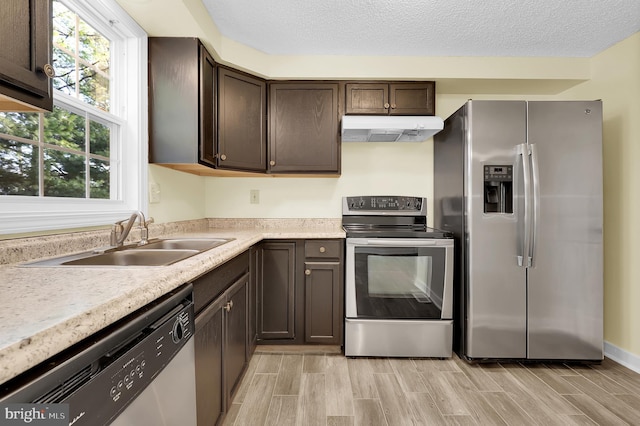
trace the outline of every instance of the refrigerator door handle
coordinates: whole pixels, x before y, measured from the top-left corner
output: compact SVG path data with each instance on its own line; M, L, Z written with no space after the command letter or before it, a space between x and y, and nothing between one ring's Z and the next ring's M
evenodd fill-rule
M535 257L537 238L537 232L540 209L539 203L540 199L539 170L538 163L537 147L536 144L530 144L531 168L533 193L531 198L533 202L532 209L533 217L531 231L529 251L529 258L528 263L532 267L535 261Z
M525 267L525 268L529 266L530 257L529 253L530 245L530 210L530 201L531 185L530 178L531 174L529 156L529 146L525 143L516 146L518 156L522 161L522 171L524 192L523 196L524 204L524 215L522 215L523 219L519 224L518 228L520 251L517 256L518 266Z

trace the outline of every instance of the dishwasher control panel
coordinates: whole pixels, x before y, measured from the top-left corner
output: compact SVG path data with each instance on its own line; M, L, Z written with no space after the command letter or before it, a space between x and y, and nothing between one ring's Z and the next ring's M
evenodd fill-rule
M70 416L74 426L107 424L126 408L129 403L146 388L183 347L195 332L193 302L173 310L154 323L148 326L128 342L102 357L100 362L104 364L99 372L87 383L83 385L82 392L73 393L65 402L70 406ZM91 411L83 409L85 407L91 407Z

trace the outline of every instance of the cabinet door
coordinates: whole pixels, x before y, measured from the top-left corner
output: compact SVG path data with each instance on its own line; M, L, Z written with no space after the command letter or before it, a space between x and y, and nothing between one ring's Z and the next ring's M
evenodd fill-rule
M273 173L285 172L340 173L340 150L338 106L338 84L330 83L271 83L270 87L269 122L270 127L269 136L268 170Z
M218 104L219 108L218 119L218 168L254 171L266 171L266 85L265 81L248 75L221 67L218 70Z
M418 83L393 83L389 85L389 98L390 106L389 113L392 115L435 115L435 82L420 82Z
M348 83L345 85L346 99L345 108L347 114L364 114L387 115L389 112L389 85L386 83Z
M222 372L223 360L223 340L224 336L223 329L223 308L225 300L221 297L217 302L211 304L198 315L195 322L196 331L194 336L195 348L197 421L199 425L215 425L224 411L223 376Z
M0 110L5 108L12 109L1 95L6 95L12 98L46 110L52 110L52 81L45 73L45 66L50 64L52 31L51 26L51 0L30 1L20 0L1 0L0 5L0 84Z
M226 319L226 334L224 353L224 360L225 384L227 405L229 404L239 382L243 371L247 363L247 344L248 340L247 319L247 297L249 278L248 272L228 290L224 307Z
M215 165L216 149L215 151L216 141L216 86L215 73L216 65L212 57L208 52L203 45L200 45L200 122L199 158L201 162L213 166Z
M305 342L310 343L337 344L341 343L342 329L342 307L341 264L337 262L305 262Z
M258 264L258 287L257 292L258 318L258 340L279 339L295 339L294 321L295 313L294 307L295 303L295 256L296 246L295 242L270 242L261 244L259 249Z

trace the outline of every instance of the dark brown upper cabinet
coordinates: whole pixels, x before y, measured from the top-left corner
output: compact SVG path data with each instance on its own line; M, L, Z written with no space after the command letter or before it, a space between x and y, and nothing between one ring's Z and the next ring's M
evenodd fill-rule
M338 99L339 83L317 82L275 82L269 84L269 127L268 150L268 173L304 173L332 175L340 174L340 151Z
M0 5L0 111L31 111L52 110L53 105L51 77L55 74L51 65L52 21L51 0L28 1L24 0L1 0Z
M197 38L152 37L148 40L149 60L149 161L193 173L199 173L199 163L211 167L215 165L216 121L216 91L215 72L216 64L211 56Z
M266 172L266 81L225 67L219 66L218 71L218 151L216 157L216 168L225 169Z
M345 83L345 106L346 114L355 115L435 115L435 81L420 82L392 83L387 82L375 83Z

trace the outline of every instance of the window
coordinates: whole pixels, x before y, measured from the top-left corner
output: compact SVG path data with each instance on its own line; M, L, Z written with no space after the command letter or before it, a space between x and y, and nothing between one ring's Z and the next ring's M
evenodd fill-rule
M112 0L53 0L53 36L52 59L56 75L53 79L54 110L46 113L22 113L0 112L0 233L7 234L108 224L124 218L133 210L145 210L147 141L146 72L146 33Z

